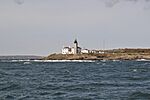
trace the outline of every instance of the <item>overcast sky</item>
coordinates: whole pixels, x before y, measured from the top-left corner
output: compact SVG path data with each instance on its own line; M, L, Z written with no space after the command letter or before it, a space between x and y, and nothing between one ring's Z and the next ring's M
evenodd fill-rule
M72 46L75 38L77 38L80 46L84 48L93 49L100 49L125 48L129 47L138 48L150 48L150 0L0 0L0 55L22 55L20 54L27 55L47 55L51 53L57 52L61 52L61 48L64 46Z

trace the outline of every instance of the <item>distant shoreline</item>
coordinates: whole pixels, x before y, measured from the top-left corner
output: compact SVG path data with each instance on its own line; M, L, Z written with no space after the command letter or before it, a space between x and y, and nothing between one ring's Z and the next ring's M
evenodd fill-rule
M11 55L10 56L8 55L4 56L0 56L0 60L31 60L42 59L43 57L42 56L38 56L26 55L13 55L15 56Z

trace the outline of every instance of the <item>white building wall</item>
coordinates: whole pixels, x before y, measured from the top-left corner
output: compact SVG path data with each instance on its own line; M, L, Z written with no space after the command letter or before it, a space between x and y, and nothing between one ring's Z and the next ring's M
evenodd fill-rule
M75 54L75 52L74 48L71 48L72 55L73 54Z
M89 50L85 49L82 49L84 50L81 50L81 53L85 54L83 53L89 53Z
M62 50L62 54L70 54L70 48L69 47L67 48L63 48Z
M64 49L63 47L62 52L62 54L67 54L68 53L68 49Z
M70 48L69 47L67 48L63 48L62 50L62 54L75 54L75 50L74 47ZM81 52L81 48L78 48L78 54L82 53Z

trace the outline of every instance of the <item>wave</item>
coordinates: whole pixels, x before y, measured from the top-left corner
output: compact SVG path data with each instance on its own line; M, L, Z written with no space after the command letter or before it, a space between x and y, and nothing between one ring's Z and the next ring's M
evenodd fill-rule
M29 64L31 62L96 62L93 60L1 60L0 62L24 62L24 64Z
M31 60L0 60L0 62L29 62L33 60Z
M129 97L129 99L134 99L145 100L149 100L150 98L150 94L149 93L145 93L138 91L137 92L133 92Z

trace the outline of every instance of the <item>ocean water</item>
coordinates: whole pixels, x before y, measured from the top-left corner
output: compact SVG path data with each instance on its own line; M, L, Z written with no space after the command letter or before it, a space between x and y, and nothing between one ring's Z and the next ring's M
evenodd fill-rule
M0 61L0 100L150 100L150 61L103 61L85 62L87 61L81 62L76 61L74 62L55 62L31 61L22 61L18 60L14 61L10 61L4 60L6 61Z

